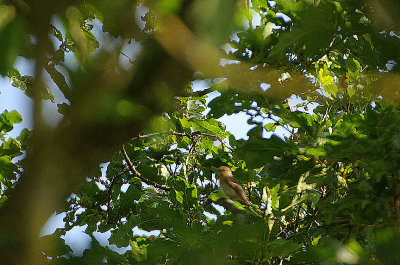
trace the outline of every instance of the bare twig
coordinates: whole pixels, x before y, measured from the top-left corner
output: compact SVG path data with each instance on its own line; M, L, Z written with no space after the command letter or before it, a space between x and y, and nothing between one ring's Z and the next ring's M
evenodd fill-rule
M129 171L128 169L125 169L118 174L112 177L112 179L110 185L108 189L108 199L111 199L112 191L112 189L116 182L116 180Z
M108 202L108 207L111 198L112 196L112 189L116 182L116 180L129 171L128 169L124 169L124 170L117 174L112 177L111 180L110 185L107 190L108 194L107 198L103 200L96 203L96 206L98 206L106 202ZM105 184L106 183L102 184L105 185Z
M171 134L176 136L185 137L185 136L191 139L195 136L198 135L210 137L214 138L220 142L223 146L231 151L233 151L235 150L223 142L222 138L220 136L202 132L198 131L196 131L190 134L185 132L186 133L182 133L173 131L169 131L167 132L160 132L152 133L144 135L139 135L131 139L131 141L134 140L142 139L165 134Z
M132 59L124 53L121 51L120 53L125 57L128 59L131 64L134 64L134 60Z
M196 131L191 134L193 135L200 135L210 137L216 138L224 147L232 151L234 151L234 149L224 143L220 136L206 133L201 132L197 131Z
M108 195L106 201L107 199L107 224L110 224L110 207L112 195L113 194L112 189L115 184L117 179L118 179L124 174L128 172L128 171L129 170L125 169L118 174L112 177L111 184L110 182L110 187L108 189Z
M210 87L210 88L205 89L201 91L191 92L188 93L188 96L196 97L200 97L205 95L214 91L215 89L214 87Z
M336 39L336 37L334 38L333 39L326 50L323 56L319 59L318 59L317 63L320 63L324 61L327 56L329 56L329 54L331 51L333 47L334 43Z
M168 134L170 132L155 132L157 133L152 133L144 135L139 135L135 137L131 138L130 142L131 141L140 139L147 138L160 135L164 134Z
M166 191L170 191L171 189L171 188L163 186L153 181L143 177L140 172L138 172L130 160L130 159L125 150L125 148L123 144L121 152L127 164L128 168L131 172L133 174L138 177L141 181L156 188Z

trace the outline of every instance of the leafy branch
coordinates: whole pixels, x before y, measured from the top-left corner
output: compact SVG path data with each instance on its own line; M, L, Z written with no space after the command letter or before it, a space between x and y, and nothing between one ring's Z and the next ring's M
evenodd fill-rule
M172 189L168 187L166 187L157 183L142 176L143 175L139 172L137 170L133 164L132 163L129 157L126 152L124 145L123 144L121 151L122 154L126 163L127 163L128 168L132 174L139 178L141 181L156 188L166 191L170 191Z

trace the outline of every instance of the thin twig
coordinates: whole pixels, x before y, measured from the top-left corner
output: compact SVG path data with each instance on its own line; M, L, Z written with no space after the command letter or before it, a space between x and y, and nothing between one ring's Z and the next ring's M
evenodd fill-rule
M334 38L333 39L326 50L324 54L317 62L318 63L324 62L323 61L327 56L329 56L329 54L331 51L333 47L333 45L336 39L336 37Z
M156 188L166 191L170 191L171 189L171 188L163 186L153 181L143 177L140 172L138 172L130 160L125 150L124 144L121 151L124 158L130 171L135 175L143 182Z
M125 169L119 173L118 174L113 176L111 179L110 185L107 190L108 195L106 196L108 197L101 201L99 201L96 203L96 207L103 204L103 203L107 202L107 212L109 209L109 207L112 195L112 189L116 182L116 180L129 171L128 169ZM102 184L105 185L105 184L106 183Z
M120 53L128 59L131 64L134 64L134 60L132 59L124 53L121 51Z
M164 134L168 134L170 132L155 132L157 133L152 133L144 135L139 135L135 137L131 138L130 142L131 141L140 139L147 138L160 135Z
M129 171L128 169L125 169L116 175L112 177L112 182L111 180L110 187L108 189L109 198L111 198L112 189L115 184L117 179Z
M127 168L126 170L125 168L123 171L116 175L112 177L112 182L111 180L110 187L108 189L108 195L106 201L107 199L107 224L111 223L110 222L110 206L112 195L112 189L116 182L116 180L124 174L128 172Z
M200 91L193 92L189 92L188 95L189 96L196 97L200 97L212 92L215 90L215 87L211 87Z
M147 138L164 134L171 134L176 136L185 137L185 136L191 139L196 135L206 136L209 137L216 138L223 146L231 151L234 151L234 149L223 142L223 141L220 136L202 132L198 131L196 131L190 134L185 132L186 133L182 133L173 131L169 131L167 132L160 132L152 133L144 135L139 135L131 139L131 141L134 140L140 139Z
M196 131L191 134L196 135L202 135L204 136L216 138L224 147L232 151L234 151L234 149L224 143L220 136L207 133L199 132L200 131Z

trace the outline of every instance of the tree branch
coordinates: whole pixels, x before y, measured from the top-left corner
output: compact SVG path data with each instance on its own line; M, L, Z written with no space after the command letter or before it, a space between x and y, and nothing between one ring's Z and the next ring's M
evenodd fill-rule
M121 152L127 164L128 168L131 172L133 174L138 177L141 181L156 188L166 191L170 191L171 189L171 188L163 186L153 181L143 177L140 172L138 172L130 160L125 150L125 148L123 144Z

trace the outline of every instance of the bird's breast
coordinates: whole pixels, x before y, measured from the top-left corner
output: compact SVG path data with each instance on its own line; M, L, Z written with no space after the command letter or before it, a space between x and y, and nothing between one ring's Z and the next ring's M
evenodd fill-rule
M240 196L239 197L237 193L229 184L222 181L221 180L220 186L222 190L225 194L227 196L232 199L236 200L240 200L241 199ZM233 184L236 185L238 184Z

